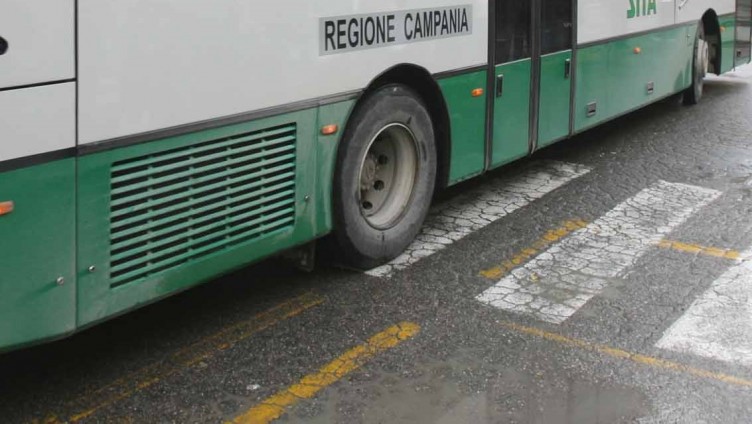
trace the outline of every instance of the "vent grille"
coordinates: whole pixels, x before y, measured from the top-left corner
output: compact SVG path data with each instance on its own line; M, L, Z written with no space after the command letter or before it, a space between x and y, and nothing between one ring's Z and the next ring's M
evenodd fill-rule
M294 226L296 134L295 123L280 126L178 148L114 163L111 172L110 240L111 246L110 267L111 287L118 286L140 280L234 246Z

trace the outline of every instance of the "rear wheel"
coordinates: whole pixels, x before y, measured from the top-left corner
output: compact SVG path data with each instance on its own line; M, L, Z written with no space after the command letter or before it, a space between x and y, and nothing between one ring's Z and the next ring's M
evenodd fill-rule
M417 235L428 211L434 187L437 161L432 122L426 107L413 91L403 85L388 85L372 93L357 110L349 123L338 154L338 166L335 174L333 198L334 208L334 238L339 248L338 261L355 268L366 269L385 263L400 254Z
M709 63L709 47L705 35L703 22L699 21L694 47L692 74L692 84L684 93L683 100L685 105L693 105L699 103L703 93L704 78L707 75Z

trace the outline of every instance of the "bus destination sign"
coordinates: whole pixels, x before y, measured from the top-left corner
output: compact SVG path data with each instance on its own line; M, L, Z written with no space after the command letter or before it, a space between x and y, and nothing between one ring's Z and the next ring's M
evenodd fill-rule
M411 10L321 18L319 22L319 37L320 55L328 55L372 48L472 34L472 4L448 7Z

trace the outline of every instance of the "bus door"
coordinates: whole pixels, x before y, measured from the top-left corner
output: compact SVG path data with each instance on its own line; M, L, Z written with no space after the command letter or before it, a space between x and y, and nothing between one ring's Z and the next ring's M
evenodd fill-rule
M543 147L569 135L570 131L570 119L573 72L572 66L573 28L573 0L540 0L541 4L539 30L535 32L539 37L540 52L538 81L537 147Z
M75 21L74 16L75 4L73 0L0 1L0 162L0 246L0 350L62 335L75 329L77 280L75 256L75 160L72 153L76 143Z
M737 0L736 17L735 50L735 66L739 66L750 62L752 51L752 0Z
M493 81L489 90L493 101L492 105L493 113L491 121L492 138L489 167L496 167L527 155L530 150L530 108L532 72L532 56L531 27L532 5L530 0L496 0L490 3L491 36L489 48L493 66Z

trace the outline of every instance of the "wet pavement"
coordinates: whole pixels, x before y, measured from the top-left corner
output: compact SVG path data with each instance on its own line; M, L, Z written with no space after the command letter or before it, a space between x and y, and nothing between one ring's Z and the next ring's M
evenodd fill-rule
M685 108L673 97L537 153L531 158L446 191L437 198L424 231L407 253L388 266L364 274L321 265L312 273L299 272L280 260L266 261L103 324L68 339L0 356L0 421L5 422L235 422L442 423L597 423L752 422L752 262L748 262L752 249L752 68L708 81L701 105Z

